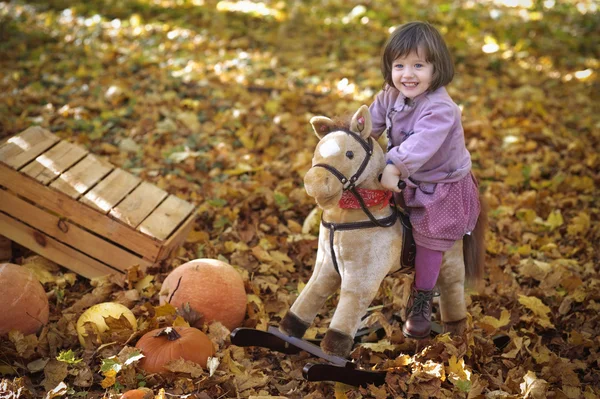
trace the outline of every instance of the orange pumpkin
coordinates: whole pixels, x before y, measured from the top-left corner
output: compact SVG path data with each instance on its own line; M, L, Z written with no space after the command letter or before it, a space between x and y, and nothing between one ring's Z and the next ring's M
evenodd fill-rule
M163 367L170 362L182 358L186 360L194 362L206 369L208 357L213 356L215 354L213 345L209 338L201 331L193 327L168 327L166 328L153 330L143 335L137 343L136 348L140 349L144 356L140 362L140 367L148 373L165 373L169 371Z
M6 334L11 330L17 330L26 335L36 333L43 325L47 324L49 315L49 305L45 290L41 284L27 268L15 264L3 263L0 266L0 305L0 336Z
M130 390L121 395L120 399L154 399L154 395L153 391L147 388L140 388L136 389Z
M173 270L167 277L163 283L159 297L161 305L168 302L175 307L182 308L187 302L193 310L202 314L203 318L197 321L193 326L201 328L203 322L209 323L213 321L219 321L230 330L240 326L244 319L246 313L247 299L242 277L232 266L224 262L213 259L198 259L186 263Z

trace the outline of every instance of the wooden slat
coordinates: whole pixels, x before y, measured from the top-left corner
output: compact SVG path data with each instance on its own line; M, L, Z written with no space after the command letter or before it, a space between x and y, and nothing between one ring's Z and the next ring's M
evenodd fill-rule
M110 215L122 221L135 228L167 197L168 193L154 185L146 182L143 182L120 203L116 207L111 210Z
M155 261L161 247L161 242L133 229L128 226L101 213L79 202L74 201L64 194L49 187L43 186L34 180L11 169L7 165L0 164L0 185L15 193L24 197L40 206L58 214L91 231L119 244L151 261Z
M0 233L14 241L55 262L72 270L85 277L90 278L117 273L120 272L79 252L59 242L51 237L28 226L3 213L0 213Z
M101 212L106 214L140 183L141 179L121 169L115 169L104 179L79 201Z
M85 158L57 178L50 186L64 193L74 199L78 199L81 195L85 193L112 170L114 166L100 158L92 154L88 154Z
M132 254L87 231L82 229L68 221L64 220L29 203L13 195L5 190L0 190L0 210L20 221L25 223L65 244L70 246L87 255L122 271L133 265L139 265L144 269L152 263Z
M194 224L197 215L195 209L190 215L183 223L168 239L163 245L157 257L158 260L162 260L170 256L171 252L175 249L181 245L188 235Z
M51 182L59 175L86 155L87 151L81 147L75 145L65 141L58 142L58 144L39 156L34 161L30 163L21 170L23 173L34 178L45 185Z
M0 161L15 169L19 169L45 151L57 142L59 138L48 131L38 126L34 126L27 129L19 134L8 139L0 148Z
M175 196L169 194L169 197L156 208L143 222L138 228L139 231L161 240L167 239L176 228L181 224L194 208L194 205Z

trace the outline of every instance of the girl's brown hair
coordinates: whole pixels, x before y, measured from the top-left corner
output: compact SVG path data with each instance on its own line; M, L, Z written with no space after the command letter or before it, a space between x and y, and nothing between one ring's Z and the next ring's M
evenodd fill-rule
M440 87L444 86L452 81L454 74L454 66L448 49L441 35L437 29L430 24L425 22L410 22L399 27L392 33L385 46L382 58L381 68L384 79L384 89L386 85L393 87L392 74L393 63L396 59L407 55L411 52L426 52L418 55L424 56L427 62L433 64L433 77L428 91L434 91Z

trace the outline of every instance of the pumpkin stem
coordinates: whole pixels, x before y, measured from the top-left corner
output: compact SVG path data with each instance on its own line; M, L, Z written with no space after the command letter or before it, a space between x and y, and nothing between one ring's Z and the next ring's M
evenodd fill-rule
M182 337L181 336L178 332L177 332L175 328L171 327L166 327L155 335L154 337L156 338L162 336L166 336L169 341L174 341Z

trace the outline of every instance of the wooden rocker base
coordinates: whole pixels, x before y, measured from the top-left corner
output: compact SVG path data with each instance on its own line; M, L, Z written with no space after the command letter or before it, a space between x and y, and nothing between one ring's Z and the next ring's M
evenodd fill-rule
M295 354L304 351L327 362L325 363L307 363L303 368L303 377L308 381L334 381L353 386L365 386L369 384L380 385L385 383L386 371L371 371L358 368L356 363L348 359L327 354L318 346L319 340L306 340L286 335L274 326L269 326L267 331L248 328L237 328L231 334L231 344L242 347L255 346L267 348L285 354ZM501 334L493 337L493 341L498 349L504 348L510 341L508 336ZM359 330L354 341L365 335L375 332L379 335L381 328L373 327L374 328ZM436 322L432 322L432 337L443 332L443 327Z
M294 337L288 336L280 331L275 327L269 326L268 331L258 330L250 328L237 328L231 334L231 343L237 346L256 346L263 347L286 354L294 354L304 351L327 362L323 364L307 363L303 369L303 377L309 381L335 381L355 386L365 386L369 384L382 385L385 381L386 372L376 372L359 369L355 363L347 359L327 354L321 350L319 346L307 341Z

